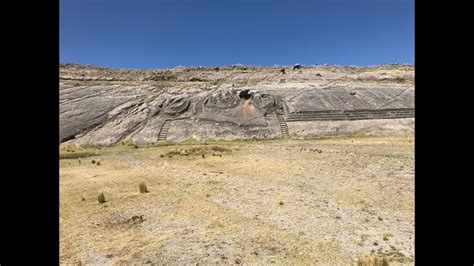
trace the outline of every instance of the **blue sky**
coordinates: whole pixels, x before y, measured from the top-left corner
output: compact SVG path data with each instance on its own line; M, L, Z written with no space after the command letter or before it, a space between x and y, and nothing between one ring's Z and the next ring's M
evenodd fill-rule
M60 62L88 64L125 68L140 68L144 69L181 66L208 66L240 64L257 65L288 65L296 63L307 64L368 65L395 63L414 63L414 0L273 0L85 0L60 0Z

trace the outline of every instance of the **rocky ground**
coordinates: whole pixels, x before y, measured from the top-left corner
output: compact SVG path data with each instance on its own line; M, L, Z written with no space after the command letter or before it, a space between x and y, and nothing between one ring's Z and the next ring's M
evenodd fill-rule
M171 145L165 143L138 147L128 140L108 148L82 148L72 145L61 145L60 177L60 264L135 264L204 265L208 264L349 265L368 254L386 258L393 264L414 264L414 140L412 135L386 137L355 137L302 140L237 141L231 142L189 142ZM139 182L145 182L149 193L139 193ZM97 199L99 193L103 193L107 202L100 204Z
M123 141L131 141L138 145L152 144L162 140L180 142L195 138L203 140L259 139L278 138L282 136L282 130L276 118L284 120L293 115L293 120L288 126L288 135L293 138L320 136L351 135L355 133L402 134L413 131L414 85L414 65L385 65L366 67L328 66L244 66L200 67L179 67L170 69L144 70L115 69L85 65L63 64L59 68L60 84L60 143L102 146L114 145ZM305 123L306 132L300 131L301 125L293 125L297 130L293 132L291 123L301 123L294 120L294 114L302 112L341 112L357 110L376 112L377 110L411 110L409 115L397 115L388 126L386 121L375 121L374 116L370 122Z

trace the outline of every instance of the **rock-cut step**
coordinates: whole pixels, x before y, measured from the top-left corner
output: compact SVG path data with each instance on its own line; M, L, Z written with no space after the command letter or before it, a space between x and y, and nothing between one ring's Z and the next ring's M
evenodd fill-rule
M289 133L287 124L282 115L277 114L276 116L277 116L281 130L282 136L284 138L289 137Z
M403 109L392 109L370 110L350 110L340 111L334 110L326 111L310 112L292 113L288 115L287 122L300 121L325 121L348 120L355 120L378 119L387 119L410 118L414 118L414 108L405 108Z
M166 140L169 129L170 128L171 120L165 120L162 126L158 135L158 140Z

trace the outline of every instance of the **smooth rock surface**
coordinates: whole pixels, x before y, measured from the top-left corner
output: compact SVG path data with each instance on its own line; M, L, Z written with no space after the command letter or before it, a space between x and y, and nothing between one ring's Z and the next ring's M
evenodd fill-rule
M150 70L135 70L113 69L86 65L64 64L60 66L60 142L94 145L113 145L130 139L134 144L150 144L162 139L170 141L184 141L191 138L203 140L214 139L257 139L282 137L282 128L276 114L283 116L283 125L287 118L302 113L306 114L306 120L316 119L312 112L335 111L334 115L322 118L329 122L303 121L288 121L289 137L300 138L334 135L347 135L359 133L382 134L405 134L413 131L414 118L410 110L414 109L414 65L385 65L368 67L318 66L304 66L294 69L290 66L285 67L285 73L281 72L282 67L226 66L216 69L211 67ZM356 121L331 121L338 112L360 110L370 112L361 118L350 114ZM406 109L408 114L398 117L385 110ZM366 120L370 113L385 112L380 119Z

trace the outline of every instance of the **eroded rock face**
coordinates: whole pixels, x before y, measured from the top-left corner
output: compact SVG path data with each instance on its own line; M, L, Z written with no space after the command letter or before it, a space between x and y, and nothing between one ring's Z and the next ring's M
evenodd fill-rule
M269 114L273 113L277 111L280 111L280 113L283 113L283 106L281 102L276 96L266 93L257 92L252 96L251 101L256 107L263 111L265 111L265 114Z
M189 99L185 99L181 96L174 96L176 97L169 98L163 103L164 107L163 108L164 113L171 116L178 116L183 113L187 111L190 105L190 103Z
M225 89L220 89L213 93L205 97L203 101L200 101L196 104L202 104L202 108L198 108L200 112L195 113L195 117L199 119L232 124L239 126L266 126L267 124L265 116L273 114L276 109L271 107L273 107L273 103L271 95L264 94L263 98L260 94L252 93L247 90L238 91L232 88ZM266 101L265 99L270 99Z
M362 129L373 132L394 134L394 128L404 133L413 131L413 119L412 111L414 107L413 68L403 65L395 67L391 65L360 69L325 67L306 67L296 70L289 68L285 71L285 82L281 84L281 68L250 67L243 69L221 67L218 72L214 70L185 68L166 70L166 78L146 78L160 75L143 71L127 71L76 65L63 65L60 69L60 142L95 145L113 145L124 140L131 140L137 144L153 143L159 140L180 141L192 138L211 139L277 138L282 136L282 128L288 123L290 137L311 137L316 134L352 134ZM367 124L370 128L363 127L350 121L325 123L325 130L311 129L324 123L304 123L310 121L344 120L359 120L376 119ZM355 113L339 113L350 110L363 110ZM200 80L189 81L190 77L200 76ZM292 123L299 126L293 128Z
M220 89L207 96L203 103L203 110L217 110L232 109L237 107L241 102L241 98L237 94L237 92L233 89Z

